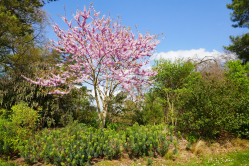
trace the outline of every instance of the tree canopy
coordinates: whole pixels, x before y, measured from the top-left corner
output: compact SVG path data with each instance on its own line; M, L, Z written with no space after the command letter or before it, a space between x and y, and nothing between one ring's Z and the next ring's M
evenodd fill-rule
M243 28L249 28L249 0L232 0L232 2L231 4L227 4L227 8L233 10L233 13L231 13L231 18L230 16L231 21L235 22L236 24L231 25L236 28L238 27ZM231 36L230 35L230 39L232 43L232 44L228 46L222 46L228 51L236 53L238 56L238 58L242 60L242 63L245 63L249 61L249 33L246 33L246 34L235 36L237 37Z
M233 13L231 13L231 17L230 18L233 22L237 22L237 24L233 24L232 26L236 28L237 27L245 27L249 28L249 1L247 0L232 0L232 2L231 4L227 4L227 8L233 10Z

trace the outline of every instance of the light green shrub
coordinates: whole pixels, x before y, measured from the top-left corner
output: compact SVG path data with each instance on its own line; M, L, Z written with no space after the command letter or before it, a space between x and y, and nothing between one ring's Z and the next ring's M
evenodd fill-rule
M18 144L23 142L27 139L29 138L29 137L37 126L37 121L39 117L38 112L28 107L26 103L20 102L19 104L12 107L12 111L2 110L1 109L0 118L0 153L7 153L12 150L17 150L17 148Z
M36 129L37 125L37 121L40 116L39 116L38 112L34 110L31 108L29 108L27 104L23 102L20 102L19 104L12 107L13 113L10 119L11 119L12 123L17 126L21 127L21 126L25 128L33 130Z

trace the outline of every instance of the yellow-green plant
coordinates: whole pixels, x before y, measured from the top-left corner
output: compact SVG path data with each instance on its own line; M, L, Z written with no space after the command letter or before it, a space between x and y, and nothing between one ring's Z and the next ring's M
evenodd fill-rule
M18 144L29 138L29 137L37 126L37 124L36 123L39 117L38 112L30 108L29 108L27 104L21 101L18 105L12 106L12 113L11 111L3 110L2 111L0 118L0 139L1 137L0 146L0 153L6 153L10 150L16 150Z
M36 129L37 125L37 121L40 116L39 117L38 111L40 111L41 109L40 107L37 112L31 108L29 108L27 104L23 102L20 102L19 104L12 107L13 113L10 119L11 119L12 123L17 126L20 127L22 127L33 130Z

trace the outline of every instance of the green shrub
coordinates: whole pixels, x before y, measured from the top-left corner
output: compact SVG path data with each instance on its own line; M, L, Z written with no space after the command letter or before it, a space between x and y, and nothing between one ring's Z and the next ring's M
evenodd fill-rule
M10 118L12 122L15 126L22 127L32 130L35 130L37 126L37 122L40 116L39 115L37 111L33 110L33 109L28 107L28 104L24 103L25 102L20 102L19 104L12 107L13 113Z
M108 124L107 128L110 130L115 130L116 132L118 128L118 124L116 123L110 124L112 123Z
M21 103L12 107L12 113L11 111L1 110L0 123L0 153L7 153L12 150L17 150L17 148L18 144L22 143L27 139L28 139L32 132L36 129L37 125L36 123L39 117L38 113L32 109L29 108L26 103L20 102Z
M0 154L4 154L8 153L11 149L11 147L13 143L14 140L15 142L15 139L13 139L15 136L15 130L13 126L12 127L11 122L6 119L5 119L1 117L0 118Z
M200 139L200 135L195 132L191 132L187 135L186 139L191 143L194 143L198 141Z
M220 135L223 132L227 132L231 134L238 134L243 135L248 137L249 135L248 131L249 123L249 105L248 84L249 86L248 78L243 74L238 74L244 67L238 67L239 63L231 61L228 66L231 70L228 71L224 80L219 82L216 78L211 78L205 81L203 78L201 78L194 80L190 80L185 86L186 89L183 92L179 101L181 101L181 111L179 115L178 126L181 130L189 131L194 131L203 136L213 138Z
M153 161L150 157L148 160L148 164L146 165L151 166L152 165Z

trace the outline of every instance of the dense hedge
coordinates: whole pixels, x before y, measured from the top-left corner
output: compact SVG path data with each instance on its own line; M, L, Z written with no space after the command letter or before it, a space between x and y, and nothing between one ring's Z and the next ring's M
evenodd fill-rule
M230 61L227 66L230 69L225 71L225 78L221 81L215 78L211 78L208 80L204 80L202 77L198 79L194 80L190 80L185 86L186 89L183 92L179 100L181 104L181 112L179 115L179 128L183 130L194 131L199 133L204 136L209 137L214 137L219 135L225 132L249 138L249 94L248 87L249 83L248 78L246 75L248 66L242 66L240 61Z

